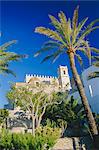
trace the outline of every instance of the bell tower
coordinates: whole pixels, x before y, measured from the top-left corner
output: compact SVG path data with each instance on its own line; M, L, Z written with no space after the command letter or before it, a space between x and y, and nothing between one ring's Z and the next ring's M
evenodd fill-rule
M59 66L58 71L58 78L60 87L64 90L66 90L70 91L71 87L69 73L68 75L68 70L67 66Z

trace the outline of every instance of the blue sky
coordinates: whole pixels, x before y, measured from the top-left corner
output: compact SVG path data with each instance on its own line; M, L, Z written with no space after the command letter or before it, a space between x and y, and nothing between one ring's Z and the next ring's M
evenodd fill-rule
M2 38L0 43L3 43L14 39L18 40L17 44L16 44L11 47L10 47L9 51L13 51L20 54L28 54L29 58L28 59L24 59L18 62L13 62L10 64L10 68L15 72L17 76L16 78L11 75L5 76L0 75L0 107L4 107L2 106L7 103L7 101L5 95L6 93L9 89L9 84L12 82L20 82L24 81L25 74L36 74L57 76L57 69L59 65L67 65L69 69L69 73L71 77L72 76L69 64L68 57L64 55L63 55L53 64L49 61L43 64L40 63L43 58L46 54L42 54L40 57L34 58L33 57L34 53L38 50L39 50L42 45L46 40L47 42L47 37L38 34L34 32L35 27L40 26L52 27L49 25L50 21L47 14L51 14L57 17L57 13L61 10L65 12L66 16L71 18L73 13L74 8L78 5L80 6L79 13L79 21L86 17L89 17L88 23L97 18L99 18L99 2L97 1L81 1L83 2L77 1L2 1L1 4L1 21L0 30L2 33ZM99 48L99 30L98 30L92 33L88 38L90 41L91 45L95 46L95 47ZM84 61L85 67L88 67L88 62L86 58L84 58ZM78 72L81 73L79 65L77 65Z

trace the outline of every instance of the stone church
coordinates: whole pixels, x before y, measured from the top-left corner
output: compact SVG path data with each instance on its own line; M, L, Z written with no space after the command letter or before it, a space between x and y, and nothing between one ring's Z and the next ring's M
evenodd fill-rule
M26 74L25 78L25 82L18 82L16 83L16 87L28 85L26 86L31 85L32 85L36 87L40 87L40 85L42 85L46 88L44 89L49 92L50 91L54 91L52 90L57 91L61 91L59 90L64 91L70 91L71 89L70 79L67 66L59 66L58 71L58 77L49 76L41 75L43 76L39 75L32 75L28 74L28 75Z

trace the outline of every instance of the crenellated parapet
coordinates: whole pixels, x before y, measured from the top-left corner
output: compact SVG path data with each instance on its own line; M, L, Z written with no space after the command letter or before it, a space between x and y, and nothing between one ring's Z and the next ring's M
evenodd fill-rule
M42 81L44 80L45 81L50 81L54 79L54 80L58 80L58 78L53 76L49 76L41 75L30 74L26 74L25 79L26 83L28 83L31 78L37 78Z

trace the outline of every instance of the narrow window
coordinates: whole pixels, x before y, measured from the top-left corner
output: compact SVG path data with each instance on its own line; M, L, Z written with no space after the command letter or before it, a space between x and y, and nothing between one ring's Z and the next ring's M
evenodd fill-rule
M36 82L36 86L39 86L39 82Z
M63 73L66 74L65 70L64 69Z

